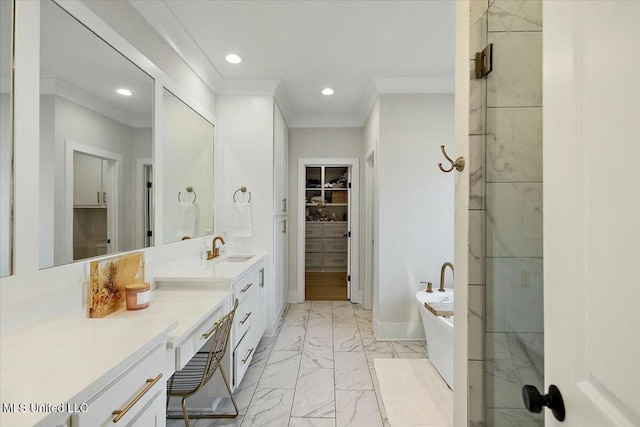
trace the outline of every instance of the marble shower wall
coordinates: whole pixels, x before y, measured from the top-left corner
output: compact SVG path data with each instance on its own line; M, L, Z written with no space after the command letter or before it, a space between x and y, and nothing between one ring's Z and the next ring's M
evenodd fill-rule
M470 142L469 311L469 416L470 426L543 426L543 416L528 414L520 400L522 384L532 384L542 389L543 382L542 177L542 0L489 0L471 2L470 47L471 73L474 68L474 54L493 43L493 70L486 78L476 79L470 75Z

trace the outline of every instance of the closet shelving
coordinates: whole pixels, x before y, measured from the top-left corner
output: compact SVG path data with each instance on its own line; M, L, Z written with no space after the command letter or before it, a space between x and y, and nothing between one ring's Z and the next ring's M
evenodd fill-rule
M305 266L307 271L323 271L327 272L346 271L347 267L348 243L347 235L348 231L349 199L349 168L332 166L309 166L306 168L305 201L306 228L305 249Z

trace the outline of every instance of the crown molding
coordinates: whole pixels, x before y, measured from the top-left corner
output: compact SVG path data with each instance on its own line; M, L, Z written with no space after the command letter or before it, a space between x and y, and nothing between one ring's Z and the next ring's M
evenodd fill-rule
M178 54L184 61L205 83L214 93L218 93L222 77L191 36L175 17L163 1L133 0L128 0L131 5Z

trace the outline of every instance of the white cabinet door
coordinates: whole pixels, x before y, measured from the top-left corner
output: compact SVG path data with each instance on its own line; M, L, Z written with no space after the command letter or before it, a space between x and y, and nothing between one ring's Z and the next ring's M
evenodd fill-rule
M153 399L138 415L128 426L162 427L166 427L166 394L164 390L156 394Z
M287 292L288 288L287 279L287 259L288 255L287 248L287 242L288 222L286 217L274 217L274 245L273 264L274 268L273 299L273 313L274 317L271 322L277 321L277 316L281 313L287 298Z
M101 206L103 202L102 179L102 159L78 152L74 152L73 172L74 192L74 206Z
M286 215L288 210L288 155L288 130L286 124L278 107L274 104L274 198L274 215Z
M561 425L548 410L545 418L546 426L590 427L640 425L640 320L639 251L640 231L639 210L640 168L635 164L640 157L640 1L554 1L544 3L544 159L544 292L545 386L556 385L562 394L567 417Z
M257 266L257 299L256 310L257 314L255 323L252 327L254 331L254 335L256 343L262 338L266 330L267 320L267 293L268 289L266 281L266 274L265 263L263 262Z

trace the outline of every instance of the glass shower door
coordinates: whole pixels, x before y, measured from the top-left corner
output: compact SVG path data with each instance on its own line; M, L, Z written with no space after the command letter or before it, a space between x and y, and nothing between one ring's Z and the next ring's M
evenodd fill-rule
M477 23L476 34L482 33L484 45L493 44L493 69L481 82L480 142L483 147L484 241L484 410L485 426L544 426L544 414L533 414L524 409L521 390L524 384L531 384L544 391L543 258L542 187L542 0L513 1L505 0L490 1L488 9Z

